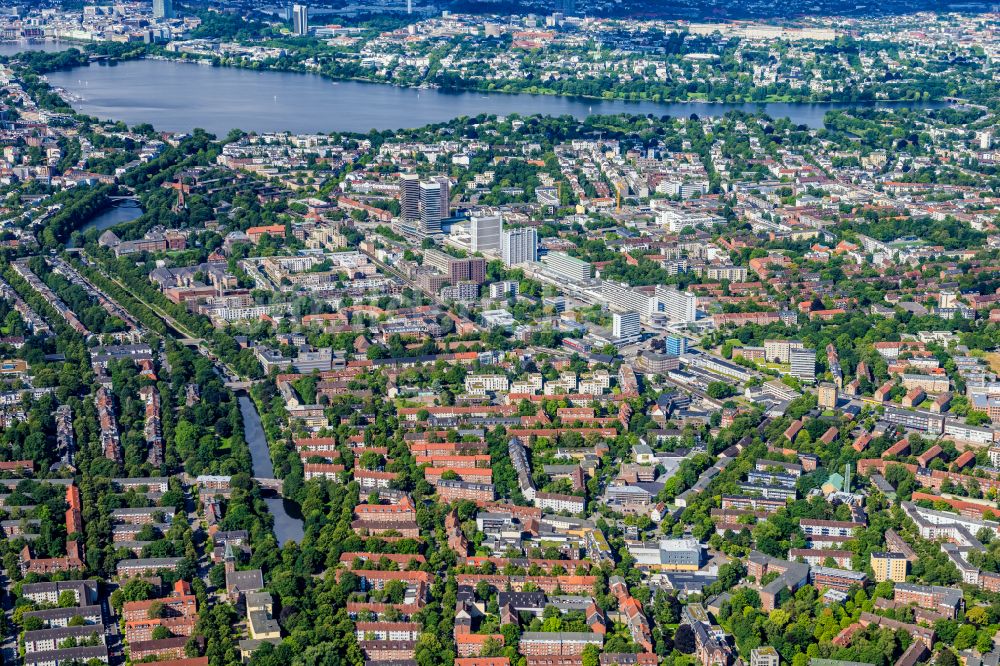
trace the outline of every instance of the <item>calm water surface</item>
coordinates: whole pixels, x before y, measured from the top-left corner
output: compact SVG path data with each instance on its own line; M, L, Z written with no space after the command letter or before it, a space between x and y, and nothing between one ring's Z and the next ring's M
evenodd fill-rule
M74 46L82 50L82 46L77 45L65 42L23 42L0 42L0 56L10 56L21 52L30 51L35 51L56 52L69 49Z
M820 128L826 111L852 105L832 103L812 104L662 104L651 102L599 101L540 95L461 92L406 89L388 85L329 80L316 75L205 66L188 63L158 60L140 60L108 65L98 65L48 74L49 82L80 97L72 103L79 112L105 119L122 120L129 124L150 123L160 130L189 131L198 126L220 136L235 128L256 132L287 131L297 133L341 131L362 132L420 126L483 113L569 115L579 117L624 112L685 117L693 114L716 116L734 109L766 112L774 117L787 117L796 123Z
M114 206L109 208L92 218L78 230L82 235L92 229L96 229L100 231L134 220L141 216L143 212L142 208L136 202L129 200L121 202ZM71 240L66 246L72 248L74 244Z
M254 478L274 478L273 467L265 434L258 413L252 400L247 395L240 395L238 400L243 422L246 440L251 451ZM278 497L267 497L265 501L274 518L274 532L280 546L289 541L301 541L304 535L304 527L300 508L295 502Z

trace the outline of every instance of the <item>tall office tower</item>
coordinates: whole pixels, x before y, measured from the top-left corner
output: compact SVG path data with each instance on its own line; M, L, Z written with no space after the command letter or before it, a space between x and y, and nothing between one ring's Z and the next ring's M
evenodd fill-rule
M535 261L537 257L537 231L533 228L517 228L502 232L502 244L501 251L504 264L508 267L527 262Z
M659 302L658 310L664 313L671 321L684 322L694 322L697 318L697 297L689 292L684 292L661 285L656 288L655 295Z
M441 196L441 200L440 211L442 219L450 217L450 179L446 176L440 176L432 179L433 182L437 182L440 186Z
M791 349L789 354L790 364L790 374L801 381L812 384L815 380L816 354L816 349Z
M308 35L309 30L308 21L308 6L296 4L292 8L292 12L293 34L297 36L303 36Z
M624 340L636 338L641 336L641 326L639 313L634 311L629 311L620 313L616 312L612 313L612 335L617 340Z
M441 221L443 217L441 213L441 183L432 181L419 183L420 199L420 225L422 233L439 233L441 229Z
M420 188L419 177L415 174L403 174L401 179L400 190L401 217L404 221L413 222L420 220L420 208L419 204L420 196Z
M502 217L498 215L489 215L485 216L474 216L470 218L470 229L471 239L470 248L472 252L498 252L501 248L502 226Z
M154 18L165 19L170 19L174 18L173 0L153 0L152 5Z

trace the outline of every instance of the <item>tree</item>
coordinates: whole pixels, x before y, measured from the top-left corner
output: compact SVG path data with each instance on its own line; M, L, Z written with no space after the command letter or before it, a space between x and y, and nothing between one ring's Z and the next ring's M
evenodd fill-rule
M61 608L67 608L76 606L77 604L76 596L72 590L64 590L59 594L57 604Z
M955 638L954 645L956 649L961 650L969 649L975 645L977 638L977 632L974 626L970 624L960 626Z
M155 619L160 618L164 616L165 608L164 603L157 601L152 603L149 607L148 612L148 619Z
M939 654L936 662L937 666L958 666L958 661L956 656L953 651L947 648L942 648Z
M161 625L154 628L152 632L151 636L153 640L160 640L172 637L171 636L171 633L167 627Z
M685 654L693 654L695 650L696 646L694 633L691 627L687 624L681 624L677 629L674 635L674 643L677 650Z
M710 382L707 388L707 392L710 397L718 400L728 398L736 395L737 391L733 386L727 383L719 381Z

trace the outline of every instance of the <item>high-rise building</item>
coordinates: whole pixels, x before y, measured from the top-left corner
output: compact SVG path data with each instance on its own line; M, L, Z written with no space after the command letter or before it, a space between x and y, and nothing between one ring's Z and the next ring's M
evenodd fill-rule
M588 262L571 256L562 252L551 252L544 257L543 262L554 275L567 279L577 281L585 281L592 277L593 266Z
M604 279L601 286L602 295L606 300L609 307L623 311L633 310L639 313L641 317L647 317L655 311L655 298L643 292L631 288L627 285L621 284Z
M537 260L537 231L533 228L517 228L502 232L502 257L504 264L508 267Z
M823 409L836 409L838 398L838 390L835 384L829 383L822 383L818 389L818 406Z
M793 376L806 383L815 383L816 349L801 348L789 350L790 374Z
M502 217L498 215L487 215L483 216L474 216L470 218L470 231L471 239L470 248L472 252L499 252L501 248L502 228Z
M441 219L449 218L451 214L450 207L450 179L446 176L440 176L432 180L440 185L440 199L441 197L440 209Z
M665 314L671 321L680 322L693 322L697 320L697 298L692 292L682 292L674 288L660 285L656 288L655 293L658 303L657 310Z
M612 334L615 340L626 340L635 339L641 337L641 326L639 313L634 311L626 312L612 312Z
M401 179L400 190L401 217L404 221L411 222L417 222L420 218L420 188L419 177L415 174L403 174Z
M420 227L422 232L428 234L440 233L441 229L441 221L443 217L441 208L442 198L442 186L439 182L432 181L419 183L420 199Z
M308 35L309 30L308 19L308 6L304 5L296 4L292 6L292 14L293 34L297 36L303 36Z
M165 19L169 19L174 18L173 0L153 0L152 5L154 18Z

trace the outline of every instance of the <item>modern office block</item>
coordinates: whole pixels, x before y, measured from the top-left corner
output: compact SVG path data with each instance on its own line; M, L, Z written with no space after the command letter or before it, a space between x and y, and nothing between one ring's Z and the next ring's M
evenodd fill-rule
M485 216L473 216L470 220L470 231L471 239L470 248L472 252L500 252L502 237L502 217L498 215L487 215Z
M591 264L562 252L551 252L543 258L543 263L556 275L563 278L576 281L584 281L591 278L593 273L593 268Z
M639 313L634 311L616 312L612 313L612 335L617 340L625 340L637 338L641 336L641 326Z
M419 183L420 199L420 228L423 233L437 233L441 231L441 221L444 217L441 210L442 194L442 185L437 181Z
M403 174L401 178L400 187L400 201L401 207L400 216L404 221L411 222L419 221L420 217L420 188L419 177L415 174Z
M173 0L153 0L152 5L154 18L165 19L169 19L174 18Z
M303 36L307 35L309 31L308 20L308 6L296 4L292 8L292 12L293 34L297 36Z
M675 336L669 336L665 338L664 345L664 350L666 354L674 356L680 356L687 352L688 341L686 338Z

